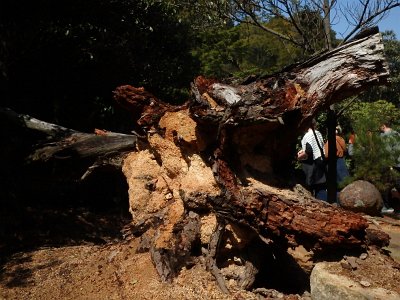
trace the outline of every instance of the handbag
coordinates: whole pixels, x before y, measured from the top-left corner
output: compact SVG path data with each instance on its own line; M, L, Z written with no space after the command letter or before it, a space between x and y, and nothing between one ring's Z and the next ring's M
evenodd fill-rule
M305 174L305 181L306 185L310 186L323 183L326 182L326 167L324 159L320 157L315 160L313 160L313 154L311 145L308 143L306 143L305 152L307 153L308 157L306 160L302 161L302 167Z

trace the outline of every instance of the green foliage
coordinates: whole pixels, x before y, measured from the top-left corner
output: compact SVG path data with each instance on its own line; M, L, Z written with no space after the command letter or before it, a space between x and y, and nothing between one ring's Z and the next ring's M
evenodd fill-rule
M360 129L370 131L375 131L379 130L380 125L384 122L388 122L396 125L396 123L400 116L400 110L393 104L385 100L380 100L370 103L359 100L353 102L349 108L343 114L348 117L354 125L353 125L355 130ZM357 128L358 126L362 126L362 128ZM364 127L368 125L370 127ZM367 122L363 121L370 120Z
M208 0L164 0L163 2L167 3L174 13L179 16L180 21L188 23L195 31L199 30L200 31L221 26L228 24L232 24L232 21L222 16L230 10L230 5L229 1L225 0L210 1Z
M295 15L296 22L299 26L301 28L302 34L297 33L297 39L304 39L303 43L306 47L306 54L311 55L326 48L324 25L323 24L323 19L319 11L311 9L306 6Z
M123 123L129 123L129 118L112 105L112 92L116 86L126 84L142 86L168 102L179 103L187 99L189 83L200 72L207 76L221 78L229 76L239 77L255 74L273 73L294 62L304 58L303 51L292 44L247 23L249 16L234 10L234 2L223 0L212 1L200 0L69 0L51 1L3 0L0 12L0 34L2 38L0 45L0 105L10 107L21 113L28 113L47 121L82 130L91 130L95 127L104 127L120 131ZM311 47L320 50L323 46L322 18L315 8L300 5L293 15L307 34L301 38L299 33L285 17L268 13L261 18L262 25L298 40L304 38L316 41ZM385 35L386 50L392 71L393 86L386 90L378 90L379 94L370 93L370 99L376 99L377 94L394 103L399 103L400 85L400 47L392 32ZM228 16L237 15L243 23L235 23ZM245 8L257 8L252 6L250 0Z
M189 52L192 46L190 28L182 22L169 6L165 5L164 1L148 0L68 0L53 1L3 0L0 15L0 33L2 40L0 47L0 91L1 105L10 107L19 112L32 114L36 117L80 130L93 130L93 127L106 127L110 129L121 130L122 123L129 124L128 119L121 118L122 112L113 108L112 91L119 85L128 84L144 87L164 100L171 102L182 102L186 100L189 84L197 72L198 65Z
M235 26L228 26L206 30L199 34L197 47L193 50L193 55L198 58L202 66L201 71L203 75L211 77L221 78L229 76L242 77L252 74L272 73L277 71L285 66L298 60L301 53L293 45L285 43L273 36L258 28L251 25L243 24ZM285 28L286 24L281 20L271 20L272 26Z
M235 27L229 28L221 28L217 30L215 28L208 30L199 33L197 40L197 46L193 51L193 55L198 58L201 64L201 72L204 76L222 78L228 76L236 70L238 69L237 63L233 54L231 45L235 43L239 38L239 33Z
M400 136L384 137L380 135L379 129L382 123L397 120L400 115L400 110L396 108L392 103L382 100L371 103L367 103L359 101L353 104L350 109L346 112L352 123L356 134L356 141L354 145L354 158L355 166L353 180L361 179L369 181L375 185L381 192L391 186L394 180L398 176L397 172L390 168L397 163L397 159L400 155Z

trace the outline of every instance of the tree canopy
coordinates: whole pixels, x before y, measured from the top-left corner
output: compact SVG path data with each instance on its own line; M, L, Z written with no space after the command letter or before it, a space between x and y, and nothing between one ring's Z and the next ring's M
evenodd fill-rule
M400 148L399 136L395 135L385 138L381 138L379 130L380 126L385 123L394 128L398 127L398 121L400 117L400 109L390 102L383 100L379 100L372 102L364 102L358 99L350 107L350 109L345 112L345 116L349 118L353 127L356 137L354 145L354 157L355 165L354 174L352 179L363 179L371 182L379 189L383 192L390 186L399 175L396 171L391 168L399 162L397 160L400 156Z
M192 53L200 60L202 74L208 76L221 78L233 76L236 77L241 77L253 74L273 73L281 69L286 66L299 60L301 56L301 51L288 42L281 40L270 34L263 31L259 28L245 24L240 24L236 26L226 26L218 30L210 29L202 31L198 36L198 42ZM270 27L278 27L285 31L290 31L290 28L284 20L274 19L269 22Z
M116 1L112 0L64 1L55 1L43 0L34 2L25 0L6 0L1 3L0 16L0 29L2 38L0 62L1 71L0 86L2 105L69 127L90 130L95 126L112 126L111 122L120 119L111 117L115 112L111 102L112 91L120 84L129 84L145 87L169 101L185 101L185 90L197 72L197 63L190 53L191 41L189 27L180 21L176 13L167 5L160 1L134 0Z
M334 14L340 10L347 12L348 23L359 29L372 24L381 17L392 7L399 5L398 1L359 1L358 7L347 7L337 1L328 1L328 11L324 10L324 1L220 0L213 1L173 0L116 0L58 1L42 0L34 2L25 0L3 0L0 9L0 32L2 39L0 46L0 87L1 105L45 120L81 130L90 131L95 127L103 127L113 130L130 130L129 117L112 104L112 91L119 85L128 84L144 87L160 98L172 103L182 103L187 99L189 85L195 76L201 74L212 77L245 76L254 73L262 74L275 72L290 64L326 47L326 29L324 25L328 15L332 15L332 22L336 22ZM387 51L394 75L393 86L387 89L375 89L371 96L398 102L399 91L396 84L398 75L398 42L393 35L386 34ZM335 44L335 33L331 32L330 37Z
M400 0L370 0L348 1L325 0L216 0L210 2L211 11L217 11L221 16L239 23L247 23L259 27L259 28L293 44L302 49L305 53L312 54L318 51L322 39L327 49L332 47L331 25L344 19L348 25L349 31L341 36L341 43L346 42L361 30L376 25L391 9L400 5ZM268 26L268 21L272 18L280 18L289 22L294 30L294 33L286 33L278 29Z

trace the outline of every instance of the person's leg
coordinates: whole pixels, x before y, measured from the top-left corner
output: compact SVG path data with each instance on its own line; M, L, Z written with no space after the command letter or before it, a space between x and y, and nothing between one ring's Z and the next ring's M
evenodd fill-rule
M318 184L313 186L314 193L314 197L317 199L325 201L328 201L327 196L326 185L324 184Z
M390 192L390 201L389 203L391 208L393 208L396 213L400 213L400 178L396 178L395 181L395 183Z
M342 156L342 158L337 158L337 181L338 185L347 177L349 176L349 172L347 167L346 164L345 160Z
M384 193L382 199L383 197L383 206L381 210L381 213L384 214L390 214L394 212L394 210L391 206L391 198L392 188L387 188Z

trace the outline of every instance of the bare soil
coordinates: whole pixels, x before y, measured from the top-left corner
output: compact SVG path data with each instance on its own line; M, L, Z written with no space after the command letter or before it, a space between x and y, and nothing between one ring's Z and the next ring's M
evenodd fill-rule
M77 222L72 222L65 229L63 237L56 229L53 235L48 232L40 237L40 233L31 228L27 227L25 232L19 232L19 238L11 241L20 245L11 248L3 242L1 246L0 299L180 299L257 299L255 294L241 290L236 290L232 287L230 296L223 294L219 289L213 276L205 268L205 264L201 257L192 268L182 270L179 277L175 279L173 283L162 283L152 263L150 253L137 253L138 239L131 236L124 238L122 229L128 220L103 215L89 216L89 212L75 211L74 221L80 220L81 229L79 237L73 230L79 230ZM110 231L110 226L121 227L120 235ZM47 219L36 211L36 218ZM24 250L21 249L23 242L28 247ZM90 228L94 231L89 234ZM81 236L86 232L87 236ZM36 248L33 239L37 244Z
M135 240L125 243L119 243L103 246L79 246L43 249L31 252L15 254L5 266L4 272L1 278L1 297L8 299L157 299L232 299L252 299L244 292L233 292L231 296L223 295L218 289L211 275L198 265L189 270L182 270L181 275L171 284L160 282L157 274L152 265L149 253L135 254Z
M288 295L276 290L262 290L258 293L240 290L232 280L227 282L230 294L222 294L214 277L207 271L202 256L198 257L196 264L191 269L183 269L178 277L171 283L163 283L159 279L148 252L138 253L138 239L130 235L124 236L124 226L129 223L129 219L112 215L96 215L84 210L71 211L68 219L65 212L45 212L29 211L41 225L39 232L37 229L38 223L33 227L25 226L13 239L3 240L1 244L0 299L208 299L311 299L306 291L301 295ZM357 259L357 269L353 270L338 267L334 272L348 276L359 282L367 282L374 286L386 287L400 293L397 275L400 260L394 264L390 257L383 256L371 250L366 259ZM386 250L388 254L395 258L399 255L400 220L386 218L375 218L370 227L382 229L391 235L392 243ZM55 220L63 221L64 228L57 229Z

